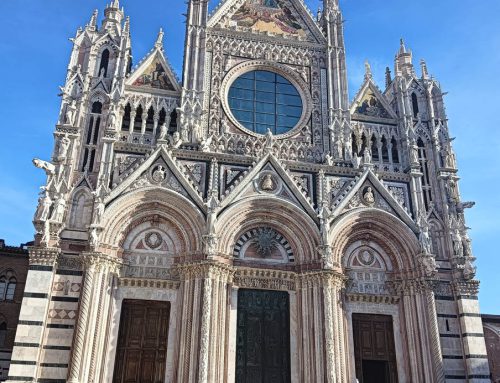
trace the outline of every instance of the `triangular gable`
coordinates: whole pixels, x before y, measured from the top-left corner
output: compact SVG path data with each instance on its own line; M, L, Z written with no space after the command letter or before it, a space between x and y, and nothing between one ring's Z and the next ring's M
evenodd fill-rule
M248 171L243 179L227 190L220 203L218 209L222 210L237 201L252 196L261 195L280 198L291 202L307 212L316 222L317 220L317 214L314 209L312 201L301 190L295 182L292 177L276 157L272 154L268 153L252 168Z
M318 25L303 2L298 0L227 0L218 7L211 17L208 23L208 27L235 30L243 32L262 33L267 33L271 35L282 36L286 38L295 38L303 40L311 40L317 42L323 42L325 39Z
M352 102L350 111L352 116L364 119L370 119L397 120L397 116L387 100L370 77L368 77Z
M349 210L361 207L369 207L376 208L387 211L398 217L415 232L419 231L407 208L403 207L386 187L373 172L371 168L367 167L361 176L355 178L344 190L342 194L333 200L331 205L332 217L336 217L344 213Z
M157 187L170 189L180 194L193 201L201 209L205 211L204 203L201 194L196 185L189 177L182 164L178 162L164 145L160 145L144 162L131 173L126 175L105 199L105 203L107 204L119 196L133 190L140 188Z
M171 67L168 63L160 47L155 47L150 53L139 65L127 80L126 85L138 90L143 89L149 91L155 90L173 92L180 92L181 88Z

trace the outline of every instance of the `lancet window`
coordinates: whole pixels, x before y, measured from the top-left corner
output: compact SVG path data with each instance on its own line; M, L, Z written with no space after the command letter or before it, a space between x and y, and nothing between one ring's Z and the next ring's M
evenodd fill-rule
M423 175L422 180L422 190L424 201L425 207L428 211L431 201L433 200L432 195L432 190L430 182L430 171L428 153L425 144L420 137L417 142L420 170Z
M98 75L99 73L99 76L107 77L108 75L108 70L110 53L108 49L106 49L102 52L99 69Z
M102 102L97 101L92 104L86 135L83 160L81 168L82 172L94 172L95 159L100 128L101 120L102 106Z
M419 110L418 99L416 93L412 93L411 97L412 101L412 105L413 113L414 118L418 118Z

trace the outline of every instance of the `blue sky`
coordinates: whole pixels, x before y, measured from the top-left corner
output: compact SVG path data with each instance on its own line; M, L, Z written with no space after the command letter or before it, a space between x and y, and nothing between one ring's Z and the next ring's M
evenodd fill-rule
M376 80L383 87L385 66L393 67L393 60L402 36L413 51L416 65L421 58L427 59L429 71L441 82L443 89L449 93L446 97L447 110L459 164L463 199L477 201L476 207L466 212L481 279L481 308L483 312L500 314L500 299L497 291L500 287L500 257L497 252L500 229L498 214L500 206L500 108L498 71L500 67L500 2L496 0L424 0L412 1L390 0L340 0L344 13L350 92L352 97L361 85L366 58L370 61ZM0 88L0 130L3 142L0 153L0 238L5 238L9 245L32 240L33 230L31 222L40 186L44 183L44 175L30 163L33 156L49 160L52 149L52 135L59 107L58 86L62 85L72 44L67 40L89 19L93 9L103 10L106 0L0 0L0 71L3 79ZM184 34L185 0L122 0L127 14L131 16L134 63L138 62L154 44L159 26L165 29L165 49L177 73L181 74ZM320 0L305 0L312 10L317 10Z

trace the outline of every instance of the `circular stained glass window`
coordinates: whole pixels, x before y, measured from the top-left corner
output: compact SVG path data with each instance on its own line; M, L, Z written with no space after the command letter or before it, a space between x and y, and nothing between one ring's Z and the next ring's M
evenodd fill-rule
M269 129L275 135L285 134L297 125L301 117L303 109L302 99L296 87L288 80L280 75L269 71L257 70L248 72L238 77L232 84L229 90L228 99L229 106L234 117L245 128L253 132L265 135Z

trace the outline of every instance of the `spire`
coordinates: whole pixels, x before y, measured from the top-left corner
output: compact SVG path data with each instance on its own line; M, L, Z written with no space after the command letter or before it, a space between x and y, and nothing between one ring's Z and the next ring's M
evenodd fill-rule
M89 22L88 27L93 28L95 29L97 25L98 11L96 8L93 13Z
M413 56L411 50L407 49L405 43L402 38L400 41L400 47L398 53L396 57L396 76L400 72L405 75L411 76L415 74L413 64Z
M158 33L157 39L155 43L155 47L158 49L163 50L163 43L164 33L162 28L161 27Z
M390 86L392 82L392 77L391 72L389 67L386 67L385 78L386 88L387 90Z
M422 79L428 79L429 77L427 65L424 59L421 59L420 63L421 67Z
M119 0L113 0L113 2L107 5L104 12L105 16L105 18L103 21L103 27L106 27L111 24L116 24L120 25L123 19L124 14L123 9L121 11L120 8Z

